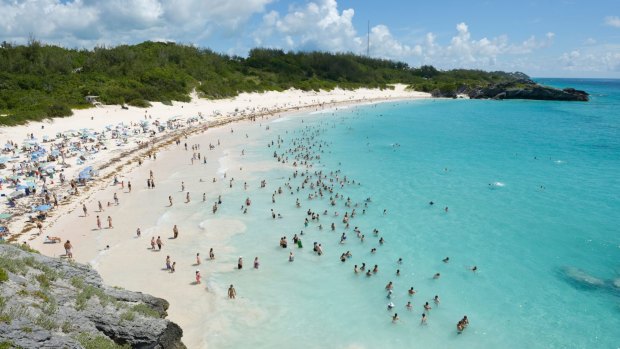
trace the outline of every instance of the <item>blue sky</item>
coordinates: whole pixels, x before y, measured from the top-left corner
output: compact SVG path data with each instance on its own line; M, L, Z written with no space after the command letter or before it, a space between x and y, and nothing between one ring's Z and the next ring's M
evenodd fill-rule
M620 4L618 0L580 1L571 0L507 1L323 0L26 0L0 0L0 41L23 43L32 35L43 42L78 48L141 42L147 40L165 40L212 48L219 52L244 56L252 46L275 47L287 50L321 50L339 52L366 53L367 20L371 27L371 56L405 61L413 66L431 64L441 69L470 68L493 70L522 71L534 77L597 77L620 78Z

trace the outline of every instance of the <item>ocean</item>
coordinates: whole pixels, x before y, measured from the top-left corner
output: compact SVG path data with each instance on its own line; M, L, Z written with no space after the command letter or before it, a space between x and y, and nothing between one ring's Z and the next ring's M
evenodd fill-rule
M584 80L538 79L542 84L583 89L591 94L591 102L452 100L424 100L380 103L288 116L262 123L260 132L230 154L245 154L235 161L249 169L227 192L217 218L241 221L246 229L227 238L229 267L208 275L207 285L220 291L215 313L207 322L204 338L212 348L562 348L620 348L620 123L620 80ZM323 197L307 197L318 192L319 170L326 186L333 186L333 194L324 189ZM354 265L378 266L378 273L354 273ZM226 300L225 289L233 283L239 296L235 301ZM466 314L470 324L460 335L455 325ZM313 156L293 168L295 154ZM222 158L220 176L231 166L230 159ZM313 252L313 242L321 243L324 253L320 256ZM425 325L420 323L426 301L430 304ZM244 270L234 270L239 255L245 260ZM247 197L253 202L245 215L241 206ZM356 210L347 230L342 218ZM303 249L292 243L294 233L302 238ZM278 246L282 235L288 238L288 248ZM253 257L259 257L260 269L252 270ZM392 280L394 288L390 299L385 287ZM319 220L312 220L307 210L320 214ZM349 250L351 257L342 262L339 257ZM279 164L273 153L289 160ZM283 218L271 218L271 209ZM360 241L355 226L365 238ZM287 260L292 250L295 262ZM391 322L396 312L400 321ZM412 286L416 295L407 294Z

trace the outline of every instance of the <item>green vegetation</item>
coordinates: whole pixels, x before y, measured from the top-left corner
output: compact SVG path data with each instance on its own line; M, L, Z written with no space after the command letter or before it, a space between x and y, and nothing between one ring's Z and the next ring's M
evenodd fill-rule
M99 335L97 336L86 333L81 333L75 338L85 349L128 349L132 348L128 345L119 345L110 339L104 336Z
M59 327L57 323L50 317L43 315L39 315L35 320L35 324L47 330L52 331L56 330Z
M136 315L135 312L131 311L127 311L123 313L122 313L120 317L122 321L132 321L134 320Z
M413 68L404 63L347 54L336 54L321 52L286 52L275 49L252 49L247 58L219 54L210 50L172 43L146 42L136 45L123 45L115 47L98 47L92 50L66 49L32 40L26 45L0 44L0 124L13 125L32 120L71 115L71 108L86 108L91 106L84 96L98 96L98 101L105 104L126 104L142 107L149 107L149 101L168 103L172 101L189 101L189 94L193 89L205 98L222 98L234 96L242 92L265 91L280 91L292 88L304 90L330 90L336 87L350 89L362 87L389 88L388 84L397 83L408 84L417 90L453 92L472 86L481 86L524 78L522 74L468 70L440 71L431 66Z
M142 303L135 305L130 309L133 311L141 314L145 316L150 317L159 318L160 316L159 312L158 312L147 305Z
M12 342L8 341L1 341L0 344L0 349L21 349L21 347L15 346Z
M0 267L0 283L5 282L9 280L9 278L8 274L6 270Z
M41 287L42 288L46 289L49 288L50 284L50 281L48 277L44 274L40 274L35 277L35 278L39 283Z
M84 310L89 299L95 296L99 299L100 304L104 307L111 301L114 303L117 303L110 296L106 295L102 289L89 285L85 285L76 298L76 310Z

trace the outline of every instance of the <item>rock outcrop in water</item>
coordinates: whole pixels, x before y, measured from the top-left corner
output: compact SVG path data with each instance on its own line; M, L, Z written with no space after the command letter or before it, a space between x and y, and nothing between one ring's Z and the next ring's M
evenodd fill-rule
M550 87L542 86L537 84L520 87L516 87L508 85L509 86L496 85L484 88L479 88L468 91L468 96L473 99L520 99L543 100L570 101L589 101L589 94L584 91L577 90L573 88L558 89Z
M24 250L12 245L0 244L0 347L25 348L82 348L86 347L175 349L186 348L181 341L183 331L178 325L165 319L168 302L163 299L140 293L128 291L103 285L100 275L88 266L44 256Z
M570 88L559 89L540 85L524 74L519 72L509 74L514 80L506 82L491 84L484 86L478 86L464 85L454 88L438 88L431 91L432 97L455 98L459 95L466 95L472 99L494 99L498 100L509 99L551 100L560 101L589 101L589 95L587 92Z

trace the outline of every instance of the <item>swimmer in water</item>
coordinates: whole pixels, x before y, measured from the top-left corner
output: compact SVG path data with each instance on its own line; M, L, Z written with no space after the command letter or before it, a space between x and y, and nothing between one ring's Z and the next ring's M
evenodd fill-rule
M435 295L434 300L435 304L438 305L439 305L440 301L439 297L437 296L439 295Z
M409 300L406 305L407 310L410 310L410 312L413 308L413 306L411 302Z
M392 322L395 323L399 320L398 314L396 313L395 313L392 318Z
M439 279L440 277L440 273L436 273L433 277L433 279Z
M424 306L424 310L426 311L430 311L432 309L428 302L425 302Z
M442 260L444 263L448 263L449 261L449 257L447 257Z
M425 313L422 313L421 322L420 324L422 325L426 325L427 323L427 318Z

